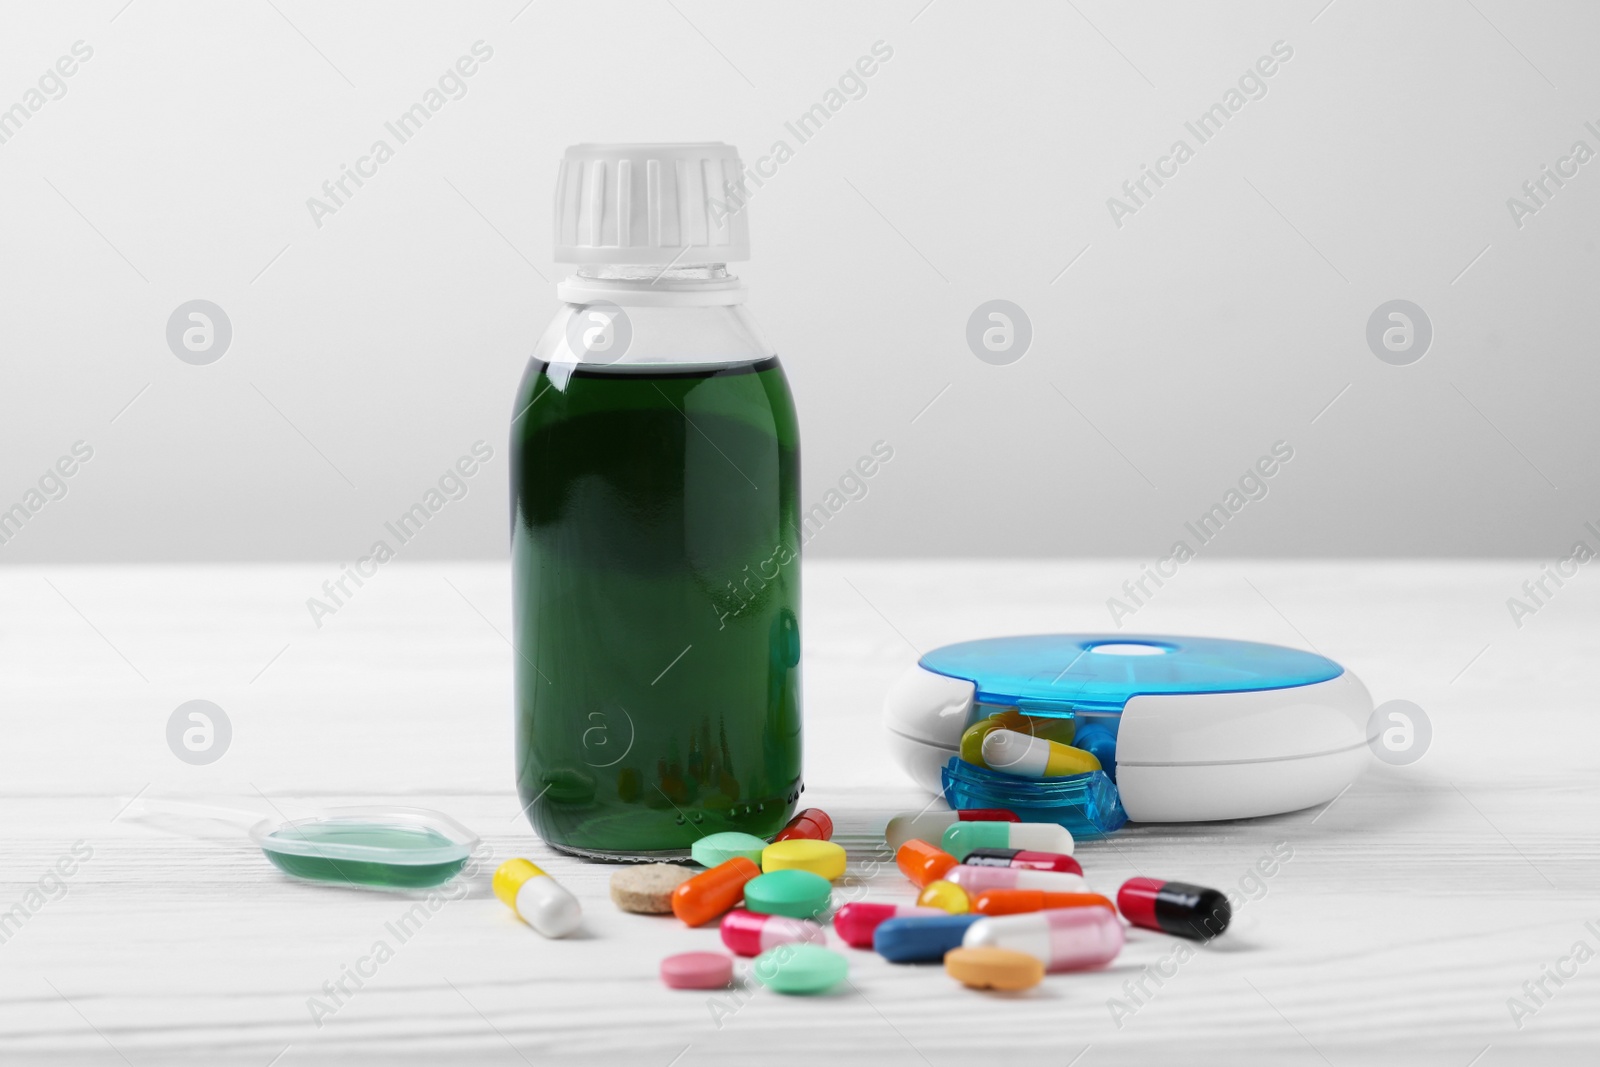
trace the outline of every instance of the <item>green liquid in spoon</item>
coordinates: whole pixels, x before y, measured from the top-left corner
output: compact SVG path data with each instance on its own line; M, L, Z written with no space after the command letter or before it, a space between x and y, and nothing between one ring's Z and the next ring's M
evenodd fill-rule
M292 876L324 882L391 888L414 888L440 885L459 873L468 858L468 850L459 843L431 828L341 821L302 825L278 830L261 839L263 852L274 865ZM388 859L345 859L349 847L386 850ZM459 856L440 858L445 850L454 850Z

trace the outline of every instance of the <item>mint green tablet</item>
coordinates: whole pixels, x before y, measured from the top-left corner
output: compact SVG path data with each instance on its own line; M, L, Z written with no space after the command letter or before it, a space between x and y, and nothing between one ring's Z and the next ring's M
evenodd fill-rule
M831 899L831 882L814 873L797 869L784 869L763 874L751 880L744 886L744 908L757 913L823 921Z
M691 847L691 856L694 862L709 869L737 856L745 857L760 866L762 852L766 846L766 841L748 833L728 831L707 835L694 842Z
M848 970L848 961L838 953L817 945L792 943L778 946L758 956L751 967L758 981L776 992L798 995L823 993L845 978Z

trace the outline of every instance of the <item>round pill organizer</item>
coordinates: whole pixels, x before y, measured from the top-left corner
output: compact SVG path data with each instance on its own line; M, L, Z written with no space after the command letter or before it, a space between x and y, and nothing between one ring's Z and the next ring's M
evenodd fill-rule
M1366 726L1373 706L1362 682L1335 662L1313 653L1260 643L1199 637L1057 634L993 638L948 645L929 652L896 683L885 700L885 719L892 753L915 781L961 807L1010 807L1020 814L1031 798L1057 788L1056 781L1003 775L956 761L961 735L970 724L1012 707L1029 716L1075 719L1080 735L1099 725L1115 739L1111 759L1101 758L1128 818L1138 821L1179 822L1244 818L1294 811L1330 800L1354 779L1367 763ZM1075 778L1103 780L1097 773Z

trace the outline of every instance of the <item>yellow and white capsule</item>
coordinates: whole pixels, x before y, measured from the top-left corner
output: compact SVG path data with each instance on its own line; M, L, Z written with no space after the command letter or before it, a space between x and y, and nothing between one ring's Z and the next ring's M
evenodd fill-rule
M999 772L1028 777L1050 777L1080 774L1102 769L1100 761L1090 752L1043 738L1007 729L997 729L988 734L982 742L982 756L988 768Z
M572 933L581 922L581 908L576 898L543 870L526 859L515 858L507 861L498 868L492 879L493 893L534 930L548 938L560 938Z

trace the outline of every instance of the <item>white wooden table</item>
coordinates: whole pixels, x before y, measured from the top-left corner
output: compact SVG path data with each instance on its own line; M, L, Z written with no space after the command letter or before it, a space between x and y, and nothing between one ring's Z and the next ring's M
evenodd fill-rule
M521 819L512 785L508 571L503 565L391 565L318 630L304 607L334 566L0 569L0 795L0 910L13 907L0 949L0 1063L214 1064L615 1062L647 1065L817 1060L895 1064L1048 1063L1425 1063L1450 1066L1594 1061L1600 1048L1600 960L1560 963L1580 940L1600 951L1600 661L1600 594L1586 572L1515 629L1505 604L1538 564L1200 562L1188 565L1135 620L1142 631L1227 635L1314 648L1356 670L1379 701L1404 697L1427 709L1436 733L1427 757L1407 769L1376 765L1330 807L1244 823L1134 827L1080 852L1093 884L1109 891L1135 871L1253 892L1230 933L1173 970L1174 940L1135 931L1119 963L1103 973L1054 976L1032 993L1004 998L962 990L935 967L896 966L851 949L851 984L824 998L670 992L655 977L664 954L718 945L716 931L617 912L605 895L611 869L552 855ZM925 802L880 755L879 699L919 648L986 634L1108 628L1105 601L1137 567L1118 562L808 563L804 616L808 803L831 812L858 873L876 857L887 815ZM139 791L194 796L292 815L335 803L406 803L442 809L476 830L500 858L523 854L547 866L585 902L583 936L549 943L518 924L478 877L401 944L388 928L414 900L289 882L234 832L178 836L118 816L121 801ZM224 707L234 730L228 754L208 767L180 763L164 739L173 708L198 697ZM318 1027L307 1004L382 940L394 953ZM906 900L908 886L887 864L857 893ZM1257 886L1250 869L1281 841L1294 857ZM1150 966L1172 974L1140 1005L1124 992ZM1557 965L1573 975L1536 1003L1523 988ZM93 854L58 884L47 875L75 844ZM1508 998L1538 1009L1514 1023ZM1138 1008L1114 1021L1112 997Z

